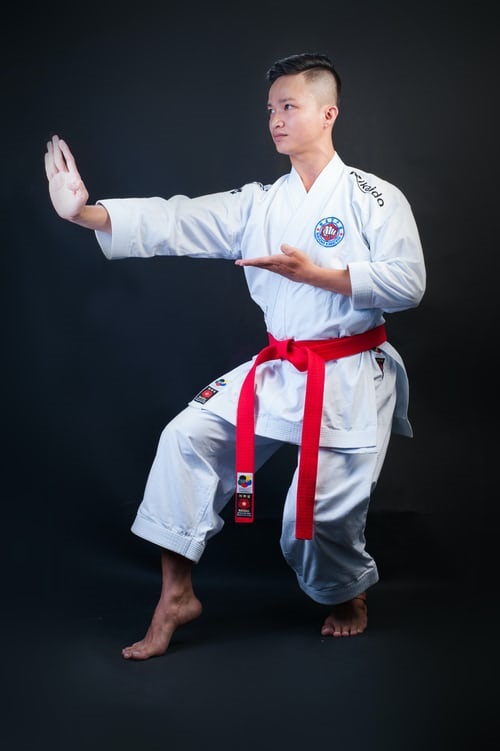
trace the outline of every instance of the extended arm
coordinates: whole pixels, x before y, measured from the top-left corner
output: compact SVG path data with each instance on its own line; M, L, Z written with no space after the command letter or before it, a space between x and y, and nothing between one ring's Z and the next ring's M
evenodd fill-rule
M47 144L47 150L45 154L45 169L49 185L49 192L52 203L57 213L61 218L79 225L88 229L111 233L111 223L107 210L101 205L88 205L89 194L78 171L75 160L67 144L55 134Z
M307 284L347 296L352 294L349 269L332 269L324 268L314 263L307 254L287 244L282 244L281 249L281 254L277 254L255 258L236 260L236 265L262 268L281 275L290 280Z

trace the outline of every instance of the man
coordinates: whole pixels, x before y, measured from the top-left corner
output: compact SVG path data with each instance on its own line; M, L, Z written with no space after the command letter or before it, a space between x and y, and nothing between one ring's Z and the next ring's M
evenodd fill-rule
M326 637L362 634L367 625L366 590L379 580L376 564L365 548L364 531L369 502L385 457L391 431L412 435L407 417L408 385L402 358L386 340L383 314L418 306L425 289L425 266L417 228L408 202L397 188L373 175L346 166L334 149L332 132L339 110L340 79L328 56L305 53L279 60L269 69L269 129L278 152L289 157L292 170L271 185L247 184L240 189L205 196L106 200L92 206L69 147L56 136L48 143L45 161L51 199L59 216L93 230L107 258L179 255L232 259L243 268L252 299L263 309L270 344L252 360L211 382L164 428L132 531L161 547L162 590L145 638L123 649L124 658L140 660L165 653L175 629L201 614L202 606L192 587L192 566L200 560L208 540L224 526L220 513L234 495L236 521L253 521L253 473L285 442L297 444L299 460L284 506L281 548L304 593L330 610L320 633Z

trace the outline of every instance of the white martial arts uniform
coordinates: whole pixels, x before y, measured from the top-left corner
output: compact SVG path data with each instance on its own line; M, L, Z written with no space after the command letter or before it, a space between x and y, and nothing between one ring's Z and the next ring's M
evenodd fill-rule
M383 314L418 306L425 289L425 268L421 244L411 208L399 189L375 176L345 165L337 153L307 193L295 168L268 187L254 182L236 190L194 198L183 196L102 200L111 218L112 234L96 233L99 244L108 259L168 255L228 259L249 258L280 253L280 245L285 242L307 253L318 266L341 269L349 267L353 296L349 297L297 282L253 266L244 269L251 297L263 310L267 329L275 339L320 340L360 334L384 323ZM379 579L375 563L365 549L364 528L370 495L377 480L392 431L412 435L407 416L408 383L402 359L388 341L378 349L327 362L312 540L296 540L294 533L296 475L286 497L281 545L286 559L295 570L300 587L314 600L327 604L345 601L375 583ZM252 365L252 360L215 379L164 429L133 528L134 533L198 562L208 539L222 527L220 512L235 491L234 444L237 400L243 380ZM258 365L256 380L256 467L260 466L284 441L300 445L306 375L288 361L274 360Z

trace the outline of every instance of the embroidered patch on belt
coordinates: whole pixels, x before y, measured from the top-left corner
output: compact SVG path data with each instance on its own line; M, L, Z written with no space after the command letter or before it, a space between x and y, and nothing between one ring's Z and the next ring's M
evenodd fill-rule
M219 391L211 386L207 386L195 396L193 400L202 404L206 403L210 399Z
M237 492L242 492L247 493L252 492L253 477L253 473L237 473Z
M235 502L235 520L241 522L252 522L254 517L253 500L253 473L245 473L237 472L237 482Z
M237 493L236 497L236 501L235 514L236 521L247 520L247 519L252 520L253 518L253 497L251 493L246 494L244 493Z

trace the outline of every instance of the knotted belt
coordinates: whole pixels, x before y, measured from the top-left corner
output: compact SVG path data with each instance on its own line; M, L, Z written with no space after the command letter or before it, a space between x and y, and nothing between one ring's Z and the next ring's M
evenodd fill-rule
M383 324L359 335L323 340L277 340L269 333L269 344L259 352L241 387L237 410L236 435L236 477L235 522L250 523L254 521L254 488L255 372L259 364L271 360L278 359L290 361L300 372L307 371L307 375L301 440L296 507L296 539L312 539L313 519L325 376L325 362L370 350L386 341L386 330Z

